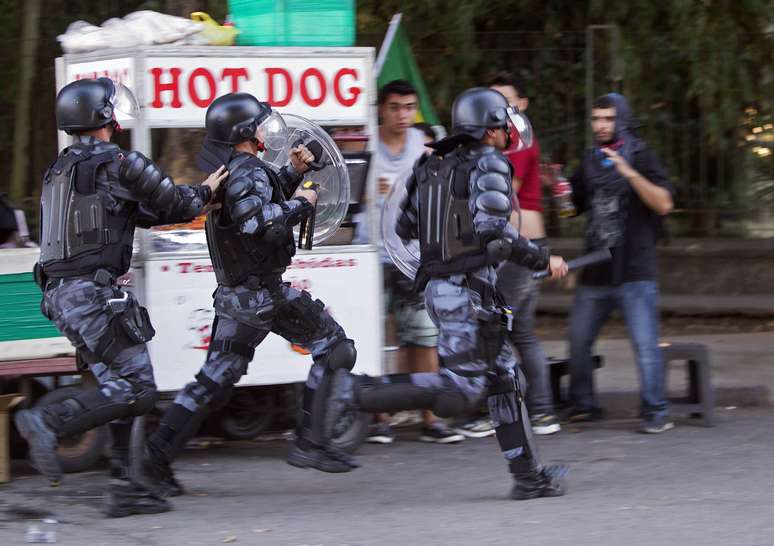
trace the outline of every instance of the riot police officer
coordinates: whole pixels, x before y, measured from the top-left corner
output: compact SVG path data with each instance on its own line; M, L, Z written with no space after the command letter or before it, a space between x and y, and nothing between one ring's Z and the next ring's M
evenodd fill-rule
M331 400L330 412L350 411L391 412L412 409L429 409L441 418L468 415L486 397L501 450L516 481L510 495L515 499L563 495L565 467L543 467L538 462L513 351L505 336L513 317L496 290L496 267L507 259L537 271L549 269L553 277L565 276L568 267L563 259L523 238L508 222L511 212L511 165L499 151L510 145L511 125L519 130L522 139L528 139L528 122L499 92L485 88L472 88L459 95L452 108L453 135L436 144L434 154L419 159L408 182L406 198L394 229L401 240L418 239L420 254L415 284L425 288L427 309L439 329L438 352L442 370L438 373L397 374L380 377L348 376L353 388Z
M59 92L55 107L58 128L75 137L72 145L64 149L45 173L41 198L40 259L35 268L36 279L44 292L41 310L77 348L83 360L89 363L100 384L64 401L16 413L15 425L29 443L31 459L37 470L56 483L63 475L56 453L58 439L111 422L112 439L111 476L104 509L109 516L168 511L168 503L128 478L128 453L131 418L151 411L158 397L146 343L155 335L146 311L133 296L116 285L117 277L127 272L130 265L135 228L191 220L205 210L225 173L217 173L198 186L177 186L158 166L138 152L125 152L109 140L120 127L119 120L134 117L139 109L131 91L107 78L74 81Z
M230 174L223 187L222 208L210 212L206 224L208 246L218 284L214 296L215 318L206 362L194 378L177 396L146 445L142 464L137 465L135 475L149 485L160 485L165 494L173 495L183 492L172 473L170 465L187 440L193 436L208 413L226 403L235 384L246 372L256 348L271 331L309 351L314 359L304 390L296 440L286 460L292 465L330 472L350 471L355 463L347 455L329 446L323 427L325 405L320 397L325 395L331 375L336 368L350 370L355 364L356 352L353 340L347 338L342 328L327 312L322 302L282 281L282 275L295 253L293 227L313 212L317 196L314 189L299 187L304 173L316 159L306 146L293 147L289 154L290 162L277 172L256 155L267 148L276 151L287 147L287 128L282 117L267 105L246 92L220 96L209 106L206 116L206 137L198 164L208 172L225 162Z

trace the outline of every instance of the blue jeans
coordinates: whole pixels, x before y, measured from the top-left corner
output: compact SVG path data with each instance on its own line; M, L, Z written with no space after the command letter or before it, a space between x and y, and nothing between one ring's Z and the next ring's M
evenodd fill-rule
M589 409L596 406L593 385L593 375L592 346L601 328L614 308L618 307L626 323L639 371L642 414L644 418L665 417L669 412L664 390L665 368L661 351L658 345L659 334L658 287L656 281L635 281L616 286L593 286L581 285L577 288L570 326L570 367L571 375L570 394L574 406L579 409Z

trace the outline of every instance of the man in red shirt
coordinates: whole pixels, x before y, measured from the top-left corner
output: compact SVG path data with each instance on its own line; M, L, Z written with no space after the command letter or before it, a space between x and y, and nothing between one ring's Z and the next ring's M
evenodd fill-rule
M528 383L527 404L532 423L534 434L553 434L561 429L555 414L549 380L546 356L535 333L535 313L539 290L539 282L532 279L530 270L508 262L502 266L498 273L498 287L513 310L515 319L513 330L510 334L511 340L520 357L523 371ZM514 204L511 222L522 235L539 245L546 245L546 233L543 219L542 192L540 177L540 151L538 141L533 137L532 147L519 150L517 144L504 152L513 166L513 190L519 202ZM528 108L529 102L522 84L510 72L499 72L490 83L490 87L502 93L511 105L523 112Z

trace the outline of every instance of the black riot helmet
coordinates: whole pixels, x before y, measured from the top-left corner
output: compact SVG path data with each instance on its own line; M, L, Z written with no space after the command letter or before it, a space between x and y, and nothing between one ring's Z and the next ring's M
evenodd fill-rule
M274 149L282 149L286 143L287 135L287 127L279 114L273 111L268 103L260 101L248 93L230 93L217 98L211 104L206 112L205 123L208 139L214 143L233 145L255 138L267 147Z
M121 84L114 83L110 78L104 78L78 80L67 85L61 89L56 98L55 111L58 129L62 130L69 134L98 129L111 124L118 127L117 116L123 119L131 119L137 116L139 108L136 99L130 90Z
M510 106L506 98L499 92L490 88L478 87L466 90L456 98L452 107L452 118L453 132L458 135L469 135L477 140L483 138L487 129L503 128L511 135L510 127L516 131L523 146L528 148L532 143L532 132L528 119L514 106Z

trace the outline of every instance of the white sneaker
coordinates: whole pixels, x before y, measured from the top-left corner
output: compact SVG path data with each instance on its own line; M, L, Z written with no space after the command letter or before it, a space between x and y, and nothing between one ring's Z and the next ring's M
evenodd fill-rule
M482 438L494 435L495 431L492 421L489 419L481 419L475 420L454 428L454 431L466 437L473 438Z
M416 425L422 422L422 417L419 411L401 411L391 416L388 422L391 427L396 428L408 427Z

